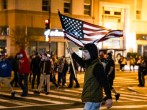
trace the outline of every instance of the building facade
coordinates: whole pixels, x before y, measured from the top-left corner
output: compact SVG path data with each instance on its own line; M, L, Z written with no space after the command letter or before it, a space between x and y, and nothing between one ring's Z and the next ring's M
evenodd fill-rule
M137 52L142 55L146 55L147 48L146 43L147 45L147 34L146 30L147 22L147 16L145 12L147 7L146 8L147 0L126 0L128 1L122 0L77 0L62 0L0 0L0 51L5 50L10 55L14 55L17 51L16 47L13 43L11 39L12 28L13 30L17 26L24 26L27 30L31 29L35 31L34 37L36 38L27 49L30 55L35 52L53 51L60 57L67 54L66 49L66 42L63 36L62 29L58 14L59 9L61 13L71 17L76 18L98 25L104 26L111 29L120 29L124 31L124 36L120 38L109 39L109 40L99 43L98 46L101 49L111 49L117 50L115 54L120 53L124 54L124 55L128 52ZM50 18L50 28L51 32L48 41L45 41L45 37L44 33L45 29L45 20ZM69 45L72 46L75 51L78 51L78 47L69 41Z

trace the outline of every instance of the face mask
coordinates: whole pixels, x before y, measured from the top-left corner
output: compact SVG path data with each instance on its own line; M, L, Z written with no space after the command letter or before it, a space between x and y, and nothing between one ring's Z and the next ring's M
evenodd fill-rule
M47 60L47 57L46 56L42 56L42 60L45 61Z
M92 58L91 57L90 54L88 50L83 50L83 56L84 60L88 60Z
M20 54L19 57L22 58L23 56L23 54Z

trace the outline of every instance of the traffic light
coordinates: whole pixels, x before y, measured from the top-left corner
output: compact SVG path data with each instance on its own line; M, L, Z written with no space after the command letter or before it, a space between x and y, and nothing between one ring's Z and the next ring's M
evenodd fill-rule
M51 20L47 19L45 21L45 29L50 29L50 21Z

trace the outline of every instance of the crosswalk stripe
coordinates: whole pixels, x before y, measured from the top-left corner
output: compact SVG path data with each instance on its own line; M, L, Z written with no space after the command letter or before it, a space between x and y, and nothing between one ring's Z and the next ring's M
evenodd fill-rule
M66 89L62 89L58 90L50 90L51 93L55 93L64 94L68 95L77 96L77 94L81 94L82 91L77 91L71 90L73 91ZM71 94L72 93L74 94ZM75 93L76 93L76 94L75 95Z
M33 97L24 97L25 99L38 100L36 101L48 102L54 104L52 103L57 104L70 104L68 103L63 102L59 101L56 101L48 99L44 99Z
M70 109L72 108L68 109L62 109L65 110L82 110L82 108L76 108Z
M120 109L121 110L125 108L125 109L129 108L127 109L132 108L130 109L137 108L142 108L147 107L147 105L123 105L119 106L115 105L116 106L112 106L112 109L118 109L116 110ZM106 110L106 107L103 106L103 108L102 106L100 110Z
M46 95L42 93L41 94L36 96L32 91L27 92L30 94L26 97L22 97L18 94L17 93L21 93L22 92L19 88L19 90L16 90L16 96L18 98L20 98L20 100L14 99L15 100L11 99L12 100L1 98L0 100L0 104L1 102L15 104L12 106L13 105L5 106L0 106L0 109L9 108L21 108L26 107L37 106L60 105L61 103L61 106L65 104L72 104L75 102L81 102L80 95L81 97L82 89L84 88L73 88L69 89L65 88L60 88L58 89L51 89L49 95ZM122 85L126 83L133 84L138 84L138 80L134 79L133 80L134 76L129 78L117 77L114 82L114 88L116 87L120 89L116 91L120 93L120 98L118 101L118 102L115 101L115 97L113 93L112 95L114 104L115 103L125 103L123 105L119 105L117 104L113 105L112 109L120 110L124 108L128 109L131 108L143 108L147 107L147 105L139 104L139 103L136 105L128 103L126 102L140 102L147 101L147 95L137 93L132 91L126 90L127 87L122 87ZM69 108L63 110L81 110L84 108L78 108L72 107L74 108ZM0 92L1 94L9 96L11 95L7 92ZM106 110L106 107L104 106L102 106L100 110ZM120 88L121 87L123 88Z

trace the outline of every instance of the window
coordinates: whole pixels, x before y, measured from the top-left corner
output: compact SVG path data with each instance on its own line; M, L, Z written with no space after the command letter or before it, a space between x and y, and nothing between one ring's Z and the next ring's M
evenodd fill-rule
M121 12L114 12L114 15L121 15Z
M136 36L136 40L147 40L147 34L137 34Z
M106 11L103 13L107 14L110 14L110 11Z
M64 13L71 13L71 0L64 0Z
M49 11L49 0L42 0L42 11Z
M7 43L6 40L0 40L0 52L5 52L6 53L7 52L6 47Z
M8 36L9 34L9 27L7 26L3 26L1 27L0 28L0 36Z
M87 15L91 15L91 0L84 0L84 14Z
M7 0L2 0L2 7L3 9L7 9Z
M136 19L141 19L141 10L136 10Z

